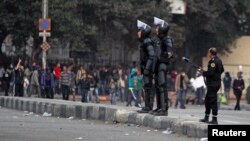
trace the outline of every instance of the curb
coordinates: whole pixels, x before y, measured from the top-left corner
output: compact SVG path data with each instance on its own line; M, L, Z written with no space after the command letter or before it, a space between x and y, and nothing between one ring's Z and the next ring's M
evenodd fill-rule
M8 97L0 96L0 106L3 107L17 110L26 111L32 112L38 114L43 114L44 112L51 113L55 117L61 117L66 118L73 117L76 119L88 119L95 120L108 121L118 123L127 123L136 124L136 125L149 127L157 129L164 129L162 130L170 129L175 133L179 134L186 135L190 137L198 138L207 137L207 124L203 124L198 122L192 121L186 119L166 117L167 116L155 116L148 114L138 114L135 110L127 109L123 107L118 107L113 105L109 105L89 103L84 103L68 101L52 99L28 98L12 97Z
M234 106L236 105L221 105L220 109L223 110L234 110ZM241 104L241 110L243 110L250 111L250 105L248 104Z

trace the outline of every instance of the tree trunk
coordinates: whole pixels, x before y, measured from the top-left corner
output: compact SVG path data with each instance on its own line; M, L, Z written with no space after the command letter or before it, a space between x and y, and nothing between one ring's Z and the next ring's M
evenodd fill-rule
M41 51L40 44L41 44L39 38L34 38L34 44L31 56L31 63L30 61L31 65L33 62L40 62L38 61L39 57L39 56L42 50Z
M2 44L4 40L8 34L9 33L5 30L1 30L0 39L0 47L2 47ZM2 54L2 49L0 49L0 54Z
M4 54L2 52L2 48L1 48L4 41L8 34L9 33L5 30L1 30L0 39L0 65L3 65L4 67L8 67L11 62L11 59Z

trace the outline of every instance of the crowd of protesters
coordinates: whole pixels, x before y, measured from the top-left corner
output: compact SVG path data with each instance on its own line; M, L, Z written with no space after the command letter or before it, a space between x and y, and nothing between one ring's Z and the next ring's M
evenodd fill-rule
M66 65L62 65L59 63L49 66L44 70L40 65L33 63L31 67L21 65L22 61L20 59L16 65L11 65L6 68L0 66L0 86L1 90L5 96L33 97L48 98L53 99L55 95L61 96L63 100L68 100L71 98L74 102L76 99L76 95L81 96L81 102L91 102L100 103L100 96L109 96L110 104L116 104L117 99L118 100L128 106L142 107L141 103L144 99L144 91L143 87L144 83L143 76L135 63L133 66L113 66L103 65L101 66L89 65L76 66L72 64ZM173 71L173 72L166 74L167 86L170 91L174 91L176 95L175 104L175 109L180 103L180 108L185 109L185 104L188 98L187 94L188 89L190 89L190 84L193 92L193 96L196 104L200 105L204 104L204 99L206 87L204 83L204 80L201 75L197 73L194 80L190 81L187 75L183 71L179 72ZM225 83L226 80L230 80L231 83L231 79L226 79L228 76L228 72L227 72L224 79L225 86L225 94L228 100L228 90L232 84L229 84ZM169 99L171 104L174 100Z
M53 99L55 95L61 95L63 100L69 100L71 94L74 101L76 95L81 95L81 102L93 102L100 103L99 95L110 95L111 103L114 105L117 99L123 102L127 101L125 96L126 91L125 87L127 87L127 75L129 72L129 67L109 66L96 66L92 65L84 66L76 66L72 64L66 65L57 64L48 66L45 70L39 64L33 63L30 67L28 66L24 67L21 60L19 59L17 65L11 65L6 68L0 67L1 75L1 88L4 92L4 96L15 96L24 97L22 96L31 97L48 98Z
M63 65L59 63L54 65L50 65L45 69L42 68L41 65L34 63L30 66L22 66L23 62L19 59L17 65L11 65L6 68L0 67L1 75L1 86L5 96L34 97L44 98L48 98L53 99L55 94L61 96L63 100L69 100L72 94L72 100L75 100L75 96L77 95L81 96L81 102L95 102L99 104L100 100L99 96L102 95L109 96L111 104L115 104L117 100L121 101L123 104L125 101L127 106L132 106L131 103L134 99L135 104L133 106L141 107L141 103L143 96L143 77L141 73L136 66L132 67L128 66L111 66L105 65L101 66L89 65L76 66L72 64L67 65Z

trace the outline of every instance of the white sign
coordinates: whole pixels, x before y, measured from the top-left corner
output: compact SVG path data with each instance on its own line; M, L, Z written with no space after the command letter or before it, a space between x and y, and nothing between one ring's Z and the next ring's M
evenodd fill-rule
M47 37L50 37L51 35L51 33L49 32L39 32L39 37L45 37L43 36Z
M147 24L139 20L137 20L137 27L138 29L141 28L145 29L147 26Z
M155 17L154 18L154 24L157 25L161 25L161 27L164 25L165 21L159 18Z
M170 3L171 11L172 14L183 14L183 16L186 12L186 2L185 4L184 0L165 0L168 1Z

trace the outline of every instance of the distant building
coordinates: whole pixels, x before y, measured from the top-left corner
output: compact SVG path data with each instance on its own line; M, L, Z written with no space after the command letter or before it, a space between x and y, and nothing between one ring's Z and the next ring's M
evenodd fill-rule
M58 63L56 62L64 63L68 63L72 61L72 60L69 55L70 50L69 45L69 43L63 43L65 44L60 43L57 39L53 39L50 44L51 44L51 48L48 50L47 55L47 61L50 63Z
M247 87L249 85L250 75L250 36L244 36L236 40L235 48L233 45L231 48L232 53L228 53L224 55L219 54L219 55L223 62L225 71L228 71L234 79L235 78L237 77L237 72L241 69L243 73L243 78ZM203 68L206 69L207 69L207 65L208 59L209 58L205 57L203 59Z

